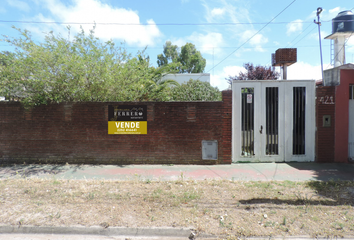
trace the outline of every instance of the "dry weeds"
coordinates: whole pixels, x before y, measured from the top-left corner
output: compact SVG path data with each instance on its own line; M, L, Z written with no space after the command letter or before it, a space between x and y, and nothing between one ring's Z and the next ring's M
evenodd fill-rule
M323 182L238 182L217 180L209 181L185 181L182 176L180 180L172 182L143 181L139 180L126 182L105 180L72 180L42 179L6 179L0 180L0 224L47 226L71 226L75 225L111 227L115 226L138 227L190 227L204 233L227 236L281 236L304 235L328 237L337 236L354 236L354 212L353 208L354 198L354 182L341 182L337 181Z

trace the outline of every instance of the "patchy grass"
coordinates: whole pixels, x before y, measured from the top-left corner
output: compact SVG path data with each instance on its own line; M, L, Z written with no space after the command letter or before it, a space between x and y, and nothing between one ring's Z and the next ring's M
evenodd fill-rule
M68 226L73 225L94 226L161 227L191 227L200 232L222 236L229 239L236 239L243 236L278 236L309 235L313 237L331 237L354 236L354 182L348 181L338 181L320 182L316 181L304 182L279 181L275 182L252 182L207 180L203 181L187 181L182 174L179 180L172 182L145 181L141 180L128 181L96 180L20 179L8 179L0 180L0 224L51 226Z

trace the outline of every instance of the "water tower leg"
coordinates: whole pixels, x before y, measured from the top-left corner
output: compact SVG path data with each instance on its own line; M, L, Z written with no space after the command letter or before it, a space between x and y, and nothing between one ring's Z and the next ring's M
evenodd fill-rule
M339 36L341 37L337 37L334 41L335 43L334 47L335 63L335 67L341 66L341 65L345 64L345 40L346 40L344 36Z
M283 80L287 80L287 66L285 63L283 66Z

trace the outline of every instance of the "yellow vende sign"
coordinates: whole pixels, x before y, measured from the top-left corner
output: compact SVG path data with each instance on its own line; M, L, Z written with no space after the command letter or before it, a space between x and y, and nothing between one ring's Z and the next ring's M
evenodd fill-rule
M147 105L122 105L116 104L118 105L108 105L108 134L147 134Z
M147 122L145 121L108 121L108 134L147 134Z

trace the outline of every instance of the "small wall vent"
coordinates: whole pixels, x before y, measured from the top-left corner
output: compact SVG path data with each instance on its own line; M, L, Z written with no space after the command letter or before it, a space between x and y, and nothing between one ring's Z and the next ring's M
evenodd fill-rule
M202 159L205 160L217 160L218 158L218 144L217 140L203 140L202 143Z

